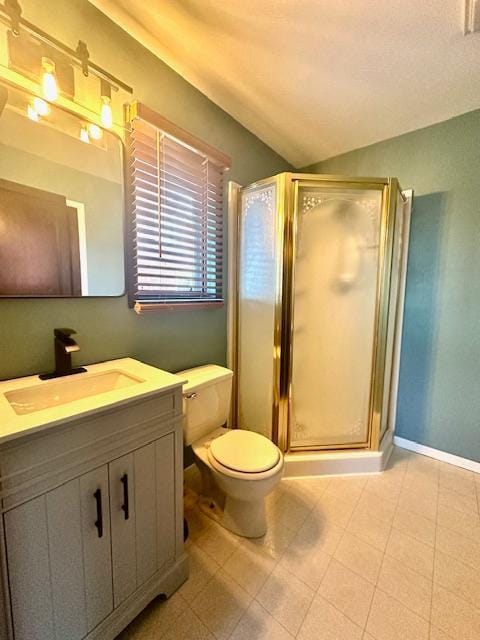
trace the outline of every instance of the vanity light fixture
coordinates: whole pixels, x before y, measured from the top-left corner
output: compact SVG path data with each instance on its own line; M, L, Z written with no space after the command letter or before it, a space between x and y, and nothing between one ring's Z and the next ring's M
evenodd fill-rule
M101 108L100 117L102 125L106 128L112 128L113 124L113 117L111 103L111 85L104 80L101 80Z
M22 40L17 40L17 48L26 47L25 51L31 51L34 44L37 49L40 44L45 55L41 59L41 82L43 97L48 102L55 102L60 96L59 85L62 89L63 97L67 100L75 100L75 79L69 67L79 67L86 78L91 75L100 81L100 113L91 119L97 120L99 115L102 126L109 129L114 127L112 107L112 90L117 91L121 89L129 93L133 93L132 88L95 63L91 61L89 51L86 43L80 40L75 50L27 20L22 13L22 9L18 0L0 0L0 23L7 25L10 35L17 36L22 35ZM21 53L17 56L21 63L16 65L15 72L23 74L30 79L36 76L35 70L25 66L24 60L28 59L28 55L22 57ZM35 108L31 105L32 118L35 110L38 116L43 116L46 107ZM15 47L9 41L7 45L9 51ZM94 134L89 133L89 138L94 139Z
M34 107L30 104L28 104L27 109L27 117L31 120L35 122L39 122L40 121L40 117L38 113Z
M97 125L93 123L89 123L87 129L89 137L94 140L99 140L102 138L103 134L103 130Z
M42 84L43 94L46 100L51 101L57 100L58 96L58 88L56 79L55 74L55 63L51 59L46 57L42 57L42 68L43 72L42 79Z
M90 138L88 130L86 126L82 126L80 130L80 132L79 137L82 142L86 143L90 143Z
M48 115L50 112L50 107L46 101L41 98L37 97L36 96L33 100L33 104L32 105L38 115L43 117Z

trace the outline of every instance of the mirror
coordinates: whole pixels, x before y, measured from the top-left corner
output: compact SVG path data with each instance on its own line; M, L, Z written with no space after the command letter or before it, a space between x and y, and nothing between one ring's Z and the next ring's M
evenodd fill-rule
M124 293L124 196L123 143L114 133L88 124L77 116L53 104L40 101L21 89L0 84L0 297L49 297L118 296Z

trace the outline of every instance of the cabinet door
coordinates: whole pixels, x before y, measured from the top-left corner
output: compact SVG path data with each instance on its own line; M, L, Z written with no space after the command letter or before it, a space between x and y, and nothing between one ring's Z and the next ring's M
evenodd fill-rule
M46 504L52 597L53 612L56 638L68 638L72 640L78 640L87 634L87 617L85 595L85 576L83 568L82 522L80 492L80 479L75 479L46 494Z
M112 611L111 561L109 531L109 505L107 468L103 467L71 481L6 513L4 517L10 592L16 640L80 640ZM102 506L103 530L100 538L98 516ZM98 499L93 495L99 490Z
M49 546L45 496L41 496L5 513L4 519L9 577L9 585L15 635L15 640L51 640L55 638L49 560Z
M113 587L115 608L136 589L142 585L169 561L174 558L175 546L175 535L174 470L175 466L174 435L170 434L154 442L116 460L109 464L109 477L111 506ZM128 519L126 506L128 501Z
M110 525L108 467L104 466L83 475L80 479L83 552L85 579L85 597L87 617L87 625L89 631L102 621L113 609L112 574Z
M136 557L135 488L134 454L130 453L114 461L109 464L109 478L111 513L112 561L113 577L114 607L116 607L136 589Z
M173 433L161 438L155 442L155 482L157 529L157 568L161 569L166 563L172 561L175 556L175 438Z
M137 570L137 587L142 586L157 570L157 541L156 490L155 485L156 469L155 454L156 444L152 443L134 452L136 520L136 548Z

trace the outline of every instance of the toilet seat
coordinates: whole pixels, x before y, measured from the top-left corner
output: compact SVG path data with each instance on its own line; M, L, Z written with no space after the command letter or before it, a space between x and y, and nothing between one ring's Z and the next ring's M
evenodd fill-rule
M212 440L207 452L208 459L213 468L224 475L244 479L258 480L270 477L276 473L283 464L283 457L278 447L265 437L257 433L235 428Z

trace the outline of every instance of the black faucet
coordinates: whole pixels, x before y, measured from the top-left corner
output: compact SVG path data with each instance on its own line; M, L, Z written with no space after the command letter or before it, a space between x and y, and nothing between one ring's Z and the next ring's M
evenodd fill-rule
M63 328L54 328L55 364L55 371L48 373L42 374L38 377L43 380L86 372L87 371L84 367L72 368L71 356L72 352L79 351L79 346L71 336L76 333L73 329Z

